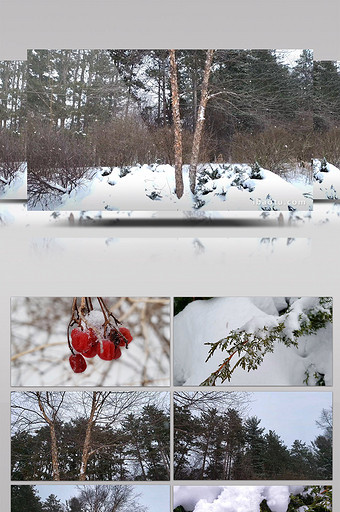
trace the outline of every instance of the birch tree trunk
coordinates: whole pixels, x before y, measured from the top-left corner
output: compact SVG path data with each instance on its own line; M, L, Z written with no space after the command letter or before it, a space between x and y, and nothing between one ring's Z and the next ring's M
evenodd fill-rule
M80 469L79 480L85 481L86 477L86 470L89 457L92 429L94 422L94 416L96 411L97 401L97 392L93 392L91 408L89 417L87 425L85 437L83 447L81 463Z
M200 103L198 111L197 120L194 134L191 157L189 174L190 186L191 192L194 193L196 185L196 178L199 153L204 124L206 106L209 98L208 89L209 79L214 51L215 50L207 50L207 54L205 63L205 67L202 85Z
M177 75L177 70L175 50L170 50L170 76L172 99L172 109L174 124L174 140L175 162L175 174L176 194L179 199L183 196L184 189L182 170L183 159L182 152L182 131L179 104L178 82Z
M60 479L59 462L58 455L57 438L55 429L56 415L53 416L52 419L48 417L42 399L41 392L37 392L36 395L38 403L39 408L45 420L49 427L50 432L51 444L52 471L53 480L59 481ZM49 401L48 391L46 392L47 401Z
M53 423L52 423L48 426L50 426L51 448L52 460L53 476L53 480L57 480L58 481L60 480L59 463L58 458L57 439L56 434L55 427Z

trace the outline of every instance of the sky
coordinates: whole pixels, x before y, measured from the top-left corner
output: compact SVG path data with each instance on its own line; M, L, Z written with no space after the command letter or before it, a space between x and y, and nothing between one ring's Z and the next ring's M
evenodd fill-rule
M319 420L322 409L329 409L332 403L332 392L294 392L286 391L284 392L258 392L252 394L253 400L250 405L248 415L251 416L257 416L261 420L260 427L265 427L266 431L275 430L289 448L296 438L309 444L316 436L322 434L322 430L318 428L315 422Z
M149 512L170 512L170 487L167 485L151 484L149 485L135 485L138 493L141 493L140 502L142 505L147 506ZM56 484L52 485L48 485L37 485L36 488L41 498L44 500L51 494L55 494L63 503L72 497L77 495L77 485L62 485Z

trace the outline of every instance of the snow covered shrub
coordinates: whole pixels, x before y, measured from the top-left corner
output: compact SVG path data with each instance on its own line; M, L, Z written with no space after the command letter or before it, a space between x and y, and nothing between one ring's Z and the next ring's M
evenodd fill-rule
M214 386L219 378L222 383L230 379L236 368L240 367L247 371L256 370L263 361L265 354L274 351L274 343L279 342L288 347L292 346L298 347L299 339L303 336L314 335L333 320L333 303L332 298L325 297L315 298L304 297L293 301L285 312L271 325L257 326L253 329L242 329L232 330L228 336L215 342L206 342L205 344L210 346L206 362L212 357L217 349L228 354L216 370L200 384L206 386ZM317 384L322 385L322 373L315 369L313 374L317 376Z
M175 488L175 505L174 512L217 512L221 510L226 510L229 512L328 512L332 511L332 486L316 486L294 487L295 486L241 486L237 488L232 486L222 488L220 487L194 487L182 486Z
M9 183L13 180L15 175L18 171L22 163L25 159L25 151L23 138L20 134L11 132L3 128L0 132L0 187Z
M262 179L264 178L262 170L258 162L255 162L251 167L250 179Z
M292 494L290 497L290 502L287 511L310 512L325 512L332 511L332 486L309 486L305 487L303 492L298 494Z
M240 189L247 188L244 184L245 184L245 181L249 179L249 175L245 172L243 168L235 166L234 168L235 176L235 177L231 183L231 186L235 186Z
M69 358L70 366L75 373L82 373L86 370L87 366L85 358L92 358L97 355L102 359L108 361L114 360L121 357L121 347L128 348L128 345L133 339L129 330L124 327L118 327L121 323L113 314L106 305L102 297L97 297L97 299L101 310L94 310L91 297L81 297L81 301L78 307L77 296L73 299L71 319L68 326L67 333L68 344L72 355Z
M323 158L321 161L320 171L323 172L327 172L329 171L328 167L328 163L326 159L327 158Z
M88 143L85 135L62 129L56 129L47 124L40 124L36 127L31 124L27 153L28 169L27 187L28 191L28 199L31 207L40 202L42 205L49 202L51 197L55 198L66 192L70 193L75 187L81 185L84 180L93 178L93 172L91 168L94 162L93 149Z

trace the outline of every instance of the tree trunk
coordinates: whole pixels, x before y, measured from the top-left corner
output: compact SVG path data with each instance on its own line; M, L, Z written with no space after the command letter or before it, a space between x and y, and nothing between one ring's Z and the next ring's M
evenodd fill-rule
M54 425L51 422L50 426L51 448L52 461L53 475L53 480L55 480L59 481L60 479L59 465L58 458L57 439Z
M180 115L179 104L178 82L177 75L177 68L175 54L175 50L170 50L170 74L172 98L172 109L174 124L174 140L175 162L175 172L176 194L179 199L183 196L184 188L182 170L183 159L182 152L182 131Z
M57 438L55 428L56 417L54 416L51 420L48 416L41 398L41 392L36 392L36 396L38 403L39 408L45 420L49 427L50 432L51 444L52 471L53 475L53 480L60 481L59 463L57 442ZM46 397L48 401L48 392L46 392Z
M96 404L97 392L93 392L92 402L90 414L86 430L85 438L84 440L82 456L80 469L79 480L85 481L86 477L86 470L89 457L91 437L94 420L94 416L96 409Z
M207 50L207 54L205 63L205 67L202 85L201 95L200 102L195 130L194 134L191 157L189 175L191 192L194 193L196 185L196 178L199 153L205 117L205 112L207 103L209 98L208 91L209 78L210 74L214 50Z
M201 479L205 478L204 477L205 467L208 451L208 450L210 443L210 436L209 434L206 440L206 443L203 455L203 459L201 469Z

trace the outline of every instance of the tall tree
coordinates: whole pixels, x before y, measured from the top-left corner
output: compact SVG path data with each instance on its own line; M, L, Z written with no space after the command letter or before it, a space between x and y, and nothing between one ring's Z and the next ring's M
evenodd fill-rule
M214 52L214 50L207 50L204 73L201 88L201 95L200 102L193 141L192 150L189 173L190 185L191 192L195 193L197 168L198 163L200 146L202 137L206 108L209 97L209 90L208 92L209 80Z
M30 512L42 512L42 506L40 498L37 493L35 487L30 485L11 485L11 512L22 512L26 510Z
M177 69L175 50L170 50L170 76L172 96L172 107L174 126L174 139L175 161L175 171L176 193L178 199L182 197L184 190L182 167L183 163L182 144L182 129L180 113L179 102L178 82Z
M56 431L65 397L65 392L48 392L35 391L31 392L25 392L21 395L11 395L18 396L18 400L12 405L13 419L15 428L21 428L36 424L41 425L47 425L49 429L53 478L55 480L60 480L59 459L57 433Z
M50 494L43 503L42 510L43 508L43 512L64 512L64 508L57 496L53 494Z

